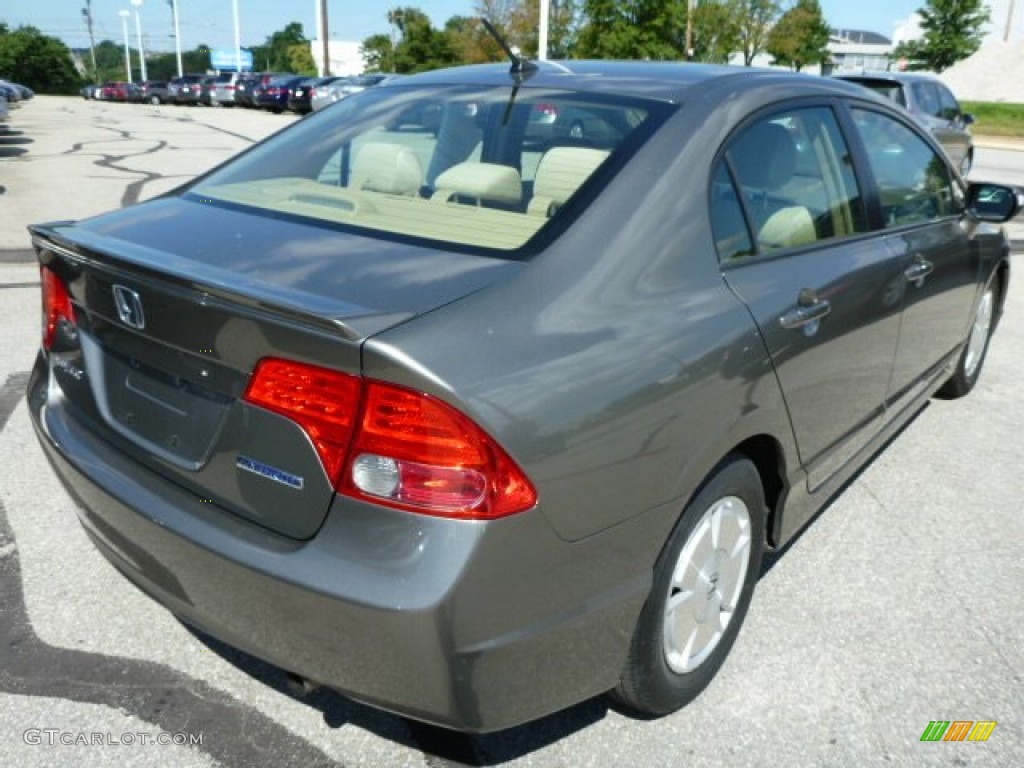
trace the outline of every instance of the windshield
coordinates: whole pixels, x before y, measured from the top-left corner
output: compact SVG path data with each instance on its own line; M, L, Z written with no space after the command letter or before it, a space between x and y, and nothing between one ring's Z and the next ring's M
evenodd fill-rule
M452 244L508 251L520 248L550 221L570 218L586 194L576 191L596 188L616 164L615 159L633 150L672 107L659 103L547 89L500 87L453 87L389 85L368 89L308 118L202 180L188 191L197 198L300 216L385 237L418 238Z

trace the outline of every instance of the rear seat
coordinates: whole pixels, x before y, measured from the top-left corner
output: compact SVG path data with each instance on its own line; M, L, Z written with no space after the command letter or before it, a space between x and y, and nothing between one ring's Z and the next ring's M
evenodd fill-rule
M533 188L533 195L528 206L528 213L547 217L553 215L557 208L564 204L609 155L609 150L579 147L553 147L545 152L537 167Z
M367 143L356 152L352 167L350 186L355 189L407 196L414 196L420 193L424 177L422 166L416 154L409 148L401 145L389 143Z

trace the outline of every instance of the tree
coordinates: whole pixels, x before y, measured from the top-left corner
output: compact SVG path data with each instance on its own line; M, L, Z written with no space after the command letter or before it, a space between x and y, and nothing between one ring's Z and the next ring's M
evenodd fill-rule
M579 34L577 52L582 57L628 59L650 59L659 60L684 58L685 34L686 0L583 0L583 11L585 20Z
M395 72L394 53L394 45L391 38L385 34L376 34L364 39L360 49L360 54L365 64L366 72Z
M735 10L735 0L705 0L697 3L694 9L693 27L693 37L694 59L698 61L716 63L728 63L731 55L739 49L739 25Z
M37 28L29 26L22 26L12 31L6 24L0 24L0 72L12 81L23 84L40 93L74 93L81 86L82 81L73 63L70 52L63 42L56 38L43 35Z
M917 11L921 18L921 28L924 33L921 39L901 43L892 54L894 58L907 60L910 69L923 69L939 72L972 55L980 47L983 36L982 28L990 19L989 11L984 0L928 0L925 6Z
M315 74L315 66L310 47L310 42L304 35L302 24L298 22L291 22L282 29L271 34L262 45L253 47L254 65L264 65L267 70L295 72L297 74Z
M810 64L823 64L831 59L828 49L830 30L825 20L818 0L797 0L796 4L782 15L769 33L765 50L773 56L775 64L790 66L797 71Z
M391 57L394 73L412 73L449 66L460 62L458 55L453 49L448 34L435 28L427 15L418 9L410 7L396 7L387 13L388 22L397 30L399 39L393 46ZM382 42L377 35L364 41L363 47L379 53Z
M780 12L780 4L775 0L733 0L732 7L737 24L738 48L742 53L745 66L751 66L756 56L765 50L769 30Z

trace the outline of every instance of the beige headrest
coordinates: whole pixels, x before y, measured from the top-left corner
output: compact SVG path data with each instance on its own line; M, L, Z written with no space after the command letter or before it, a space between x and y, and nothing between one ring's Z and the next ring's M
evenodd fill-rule
M453 194L477 199L511 203L518 203L522 196L522 185L520 175L516 169L509 166L491 163L463 162L453 166L439 175L435 182L435 198L447 199Z
M607 157L609 152L605 150L581 147L555 147L548 150L542 157L537 169L534 184L534 196L547 199L558 205L563 204L586 180Z
M411 149L397 144L383 143L367 143L357 151L353 162L351 186L357 189L400 195L412 196L418 194L423 183L423 171L419 159Z

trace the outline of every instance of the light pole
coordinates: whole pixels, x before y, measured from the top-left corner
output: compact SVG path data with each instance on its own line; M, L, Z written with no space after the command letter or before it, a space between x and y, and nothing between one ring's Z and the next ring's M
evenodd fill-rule
M183 76L183 69L181 48L179 22L178 4L178 0L171 0L173 18L175 42L176 56L178 77Z
M550 0L540 0L539 7L539 27L538 50L538 59L542 61L547 60L548 56L549 23L550 5Z
M148 80L145 55L144 51L139 8L143 5L143 0L131 0L131 5L135 7L135 19L139 54L140 62L141 78L143 82Z
M689 61L694 59L693 36L693 17L695 9L695 0L688 0L687 11L686 34L686 39L685 43L686 49L686 59Z
M118 13L121 18L123 31L124 51L127 80L129 83L133 83L131 68L129 42L127 20L131 13L126 10L120 10Z
M240 34L239 13L238 0L233 0L234 33L234 37L236 58L236 72L241 73L242 69L241 55Z

